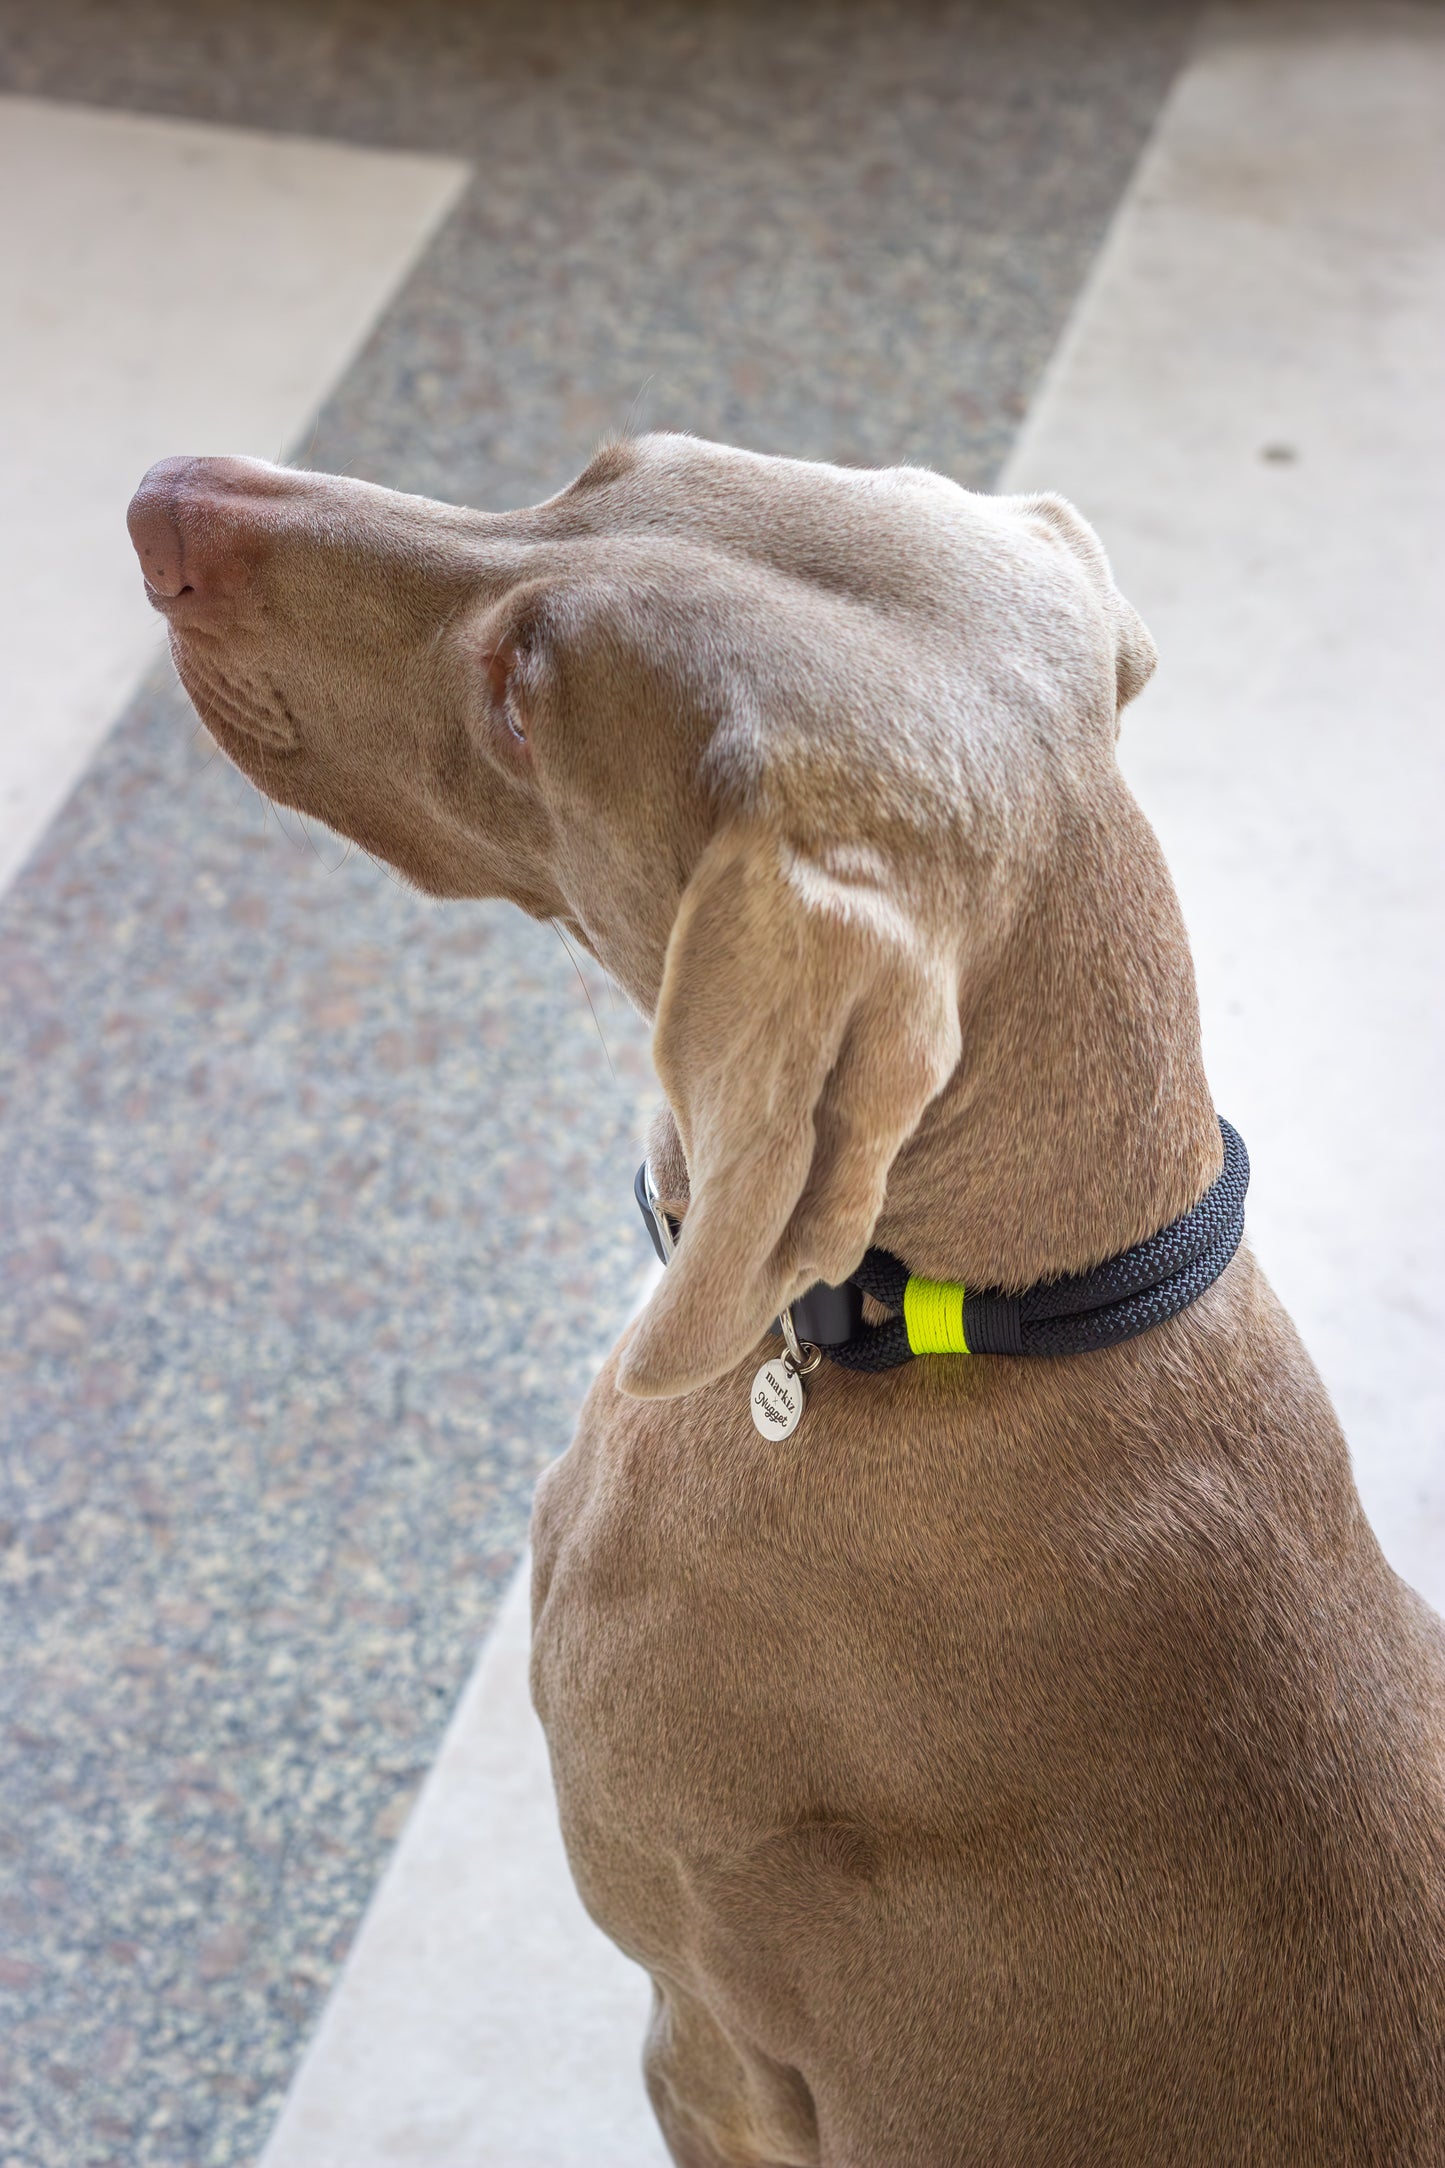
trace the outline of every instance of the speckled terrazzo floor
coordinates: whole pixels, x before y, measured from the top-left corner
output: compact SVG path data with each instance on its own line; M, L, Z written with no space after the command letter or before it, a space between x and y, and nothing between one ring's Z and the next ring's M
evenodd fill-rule
M600 434L627 425L676 426L770 450L872 463L919 458L977 486L994 476L1199 13L1195 0L645 0L213 0L0 1L0 88L460 155L476 161L477 181L324 418L310 457L400 486L498 505L527 501L575 473Z
M593 1356L645 1260L625 1190L648 1075L643 1031L597 993L615 1077L572 969L554 970L555 935L499 907L445 913L408 897L378 872L289 840L218 760L208 767L169 690L141 700L50 837L0 926L6 1261L0 1288L0 1368L6 1411L5 1916L17 2160L232 2160L254 2146L514 1562L537 1469L563 1444Z
M160 679L142 693L0 911L0 1397L4 1407L0 1827L0 2159L33 2168L251 2160L516 1558L536 1469L563 1446L588 1369L624 1312L646 1255L627 1191L650 1087L643 1027L594 983L600 1030L558 938L499 907L434 908L320 836L289 835L198 737ZM0 81L5 88L463 154L479 177L317 422L314 463L483 503L523 502L562 481L627 414L771 448L853 459L924 458L975 484L992 478L1170 77L1195 10L1141 0L1025 6L295 6L0 4Z

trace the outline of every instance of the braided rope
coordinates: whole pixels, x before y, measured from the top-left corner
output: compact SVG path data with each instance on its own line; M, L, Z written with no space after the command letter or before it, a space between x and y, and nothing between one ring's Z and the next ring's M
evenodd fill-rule
M1038 1355L1062 1355L1093 1351L1125 1341L1172 1317L1195 1301L1222 1273L1238 1249L1245 1225L1242 1210L1209 1248L1164 1281L1093 1311L1022 1322L1023 1353Z
M829 1360L855 1371L874 1373L900 1366L914 1359L903 1318L899 1316L876 1325L861 1327L848 1342L826 1347L823 1351Z
M1154 1288L1210 1250L1242 1212L1249 1179L1249 1161L1241 1137L1225 1119L1218 1119L1224 1147L1222 1171L1202 1198L1178 1219L1158 1233L1087 1272L1036 1285L1019 1297L1022 1320L1053 1319L1092 1310Z
M1224 1271L1242 1241L1249 1163L1243 1142L1231 1125L1220 1118L1225 1165L1205 1196L1170 1226L1090 1271L1038 1284L1015 1297L994 1289L967 1292L963 1323L971 1346L979 1351L1055 1356L1089 1352L1117 1344L1167 1320L1196 1300ZM848 1341L823 1349L831 1360L858 1372L877 1373L914 1359L903 1315L896 1315L882 1324L862 1326ZM871 1249L852 1278L863 1291L896 1312L902 1312L909 1275L906 1265L886 1250ZM988 1331L980 1337L976 1328L988 1319Z

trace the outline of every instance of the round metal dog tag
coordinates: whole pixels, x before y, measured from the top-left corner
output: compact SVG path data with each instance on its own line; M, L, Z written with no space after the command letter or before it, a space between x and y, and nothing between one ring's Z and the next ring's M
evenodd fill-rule
M793 1369L786 1355L781 1353L757 1371L752 1384L750 1410L755 1427L763 1438L778 1440L788 1437L796 1428L803 1414L805 1393L802 1377Z

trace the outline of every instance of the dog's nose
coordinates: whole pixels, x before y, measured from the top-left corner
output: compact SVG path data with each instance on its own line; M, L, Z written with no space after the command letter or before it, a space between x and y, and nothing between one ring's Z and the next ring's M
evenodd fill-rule
M128 506L127 525L147 586L158 596L177 597L186 585L182 537L165 498L152 484L159 470L152 468Z
M147 471L128 508L127 524L149 592L158 603L187 597L208 605L222 601L239 588L256 553L258 522L247 517L251 499L276 497L281 472L260 461L228 457L173 457L158 462Z

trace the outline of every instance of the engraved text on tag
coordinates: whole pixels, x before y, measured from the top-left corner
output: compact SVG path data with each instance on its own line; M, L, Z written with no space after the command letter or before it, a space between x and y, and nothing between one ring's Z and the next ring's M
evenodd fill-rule
M802 1378L792 1369L785 1355L781 1354L761 1367L754 1377L751 1395L751 1413L755 1427L763 1437L776 1440L789 1436L797 1426L803 1413L805 1392Z

